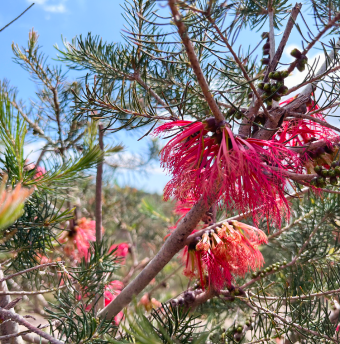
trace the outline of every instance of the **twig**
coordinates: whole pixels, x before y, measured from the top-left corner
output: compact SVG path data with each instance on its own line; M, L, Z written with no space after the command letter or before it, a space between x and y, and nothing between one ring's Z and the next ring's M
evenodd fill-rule
M296 301L313 298L314 297L320 297L329 295L338 294L340 293L340 289L335 289L337 290L332 290L323 292L315 293L307 295L304 295L285 297L284 301ZM274 301L279 300L277 301L282 301L282 298L278 297L273 297L261 296L251 292L252 291L247 292L252 296L257 298L267 300Z
M135 73L134 76L135 76L135 80L146 90L155 98L156 102L169 111L172 116L172 119L176 121L177 117L173 112L171 108L161 99L155 91L142 80L139 73Z
M335 131L340 132L340 129L319 118L317 118L307 114L303 114L296 112L290 112L288 113L288 117L291 116L291 117L298 118L307 119L316 123L318 123L323 126L331 129Z
M2 336L13 335L13 337L11 340L7 341L7 343L16 344L22 344L22 341L23 342L21 337L16 335L19 333L19 328L18 324L12 321L8 321L6 322L2 322L0 326L0 333ZM1 295L0 298L0 308L9 306L11 302L11 297L8 295ZM6 292L8 291L8 287L6 281L1 281L0 284L0 291ZM14 308L11 308L8 312L15 314L15 312ZM0 268L0 277L3 277L3 271L1 267ZM5 339L3 343L6 343Z
M49 293L57 291L63 289L67 287L67 285L64 285L62 286L50 289L41 290L33 291L0 291L0 296L3 295L37 295Z
M279 236L283 233L290 229L290 228L294 226L300 222L304 220L310 216L314 214L315 210L313 208L311 211L297 219L287 226L269 236L268 235L268 240L270 240Z
M34 326L24 319L24 318L17 314L15 314L1 307L0 308L0 314L1 318L6 319L4 320L9 319L15 322L20 325L22 325L29 329L31 331L48 340L53 344L64 344L64 342L60 341L54 337L48 334Z
M192 43L189 38L187 30L181 18L181 15L178 10L176 0L169 0L168 3L171 10L174 21L178 29L182 42L186 49L187 55L190 61L191 65L201 89L208 104L217 122L223 122L225 119L210 91L209 86L206 80L193 47Z
M293 327L299 330L300 334L303 335L303 332L307 332L315 336L321 337L330 341L335 342L333 343L338 343L338 340L336 340L330 337L324 335L318 332L311 330L305 328L293 322L289 322L285 319L287 318L282 317L276 313L269 310L260 306L255 303L252 303L253 306L263 311L267 314L271 314L273 316L277 318L283 323L291 327Z
M325 25L323 29L319 32L317 36L314 37L314 38L308 45L304 50L302 53L302 55L306 55L308 52L320 39L331 27L333 27L340 18L340 13L338 13L333 19L329 21L327 25ZM289 66L288 71L290 73L293 71L297 64L297 60L296 60ZM338 45L340 39L339 39L336 45ZM327 57L326 59L325 63L327 61ZM321 72L324 73L324 72L325 71ZM311 90L310 94L312 92Z
M340 65L336 67L332 68L324 72L322 74L320 69L319 72L315 77L308 80L298 85L291 88L287 91L286 96L293 92L294 92L300 88L309 84L311 84L316 81L319 81L320 77L321 78L337 71L340 69Z
M95 199L96 207L95 211L96 227L96 241L99 245L100 244L102 240L102 185L103 165L103 161L100 161L97 166L96 183L96 194ZM102 124L98 124L98 136L99 146L102 152L103 152L104 148L103 139L103 126Z
M298 3L293 7L293 8L290 14L290 17L288 21L280 42L273 59L267 69L264 77L264 81L268 81L268 76L270 72L274 71L277 65L281 58L284 49L290 36L292 30L295 24L296 19L301 10L302 4Z
M37 269L49 266L58 266L58 263L59 263L63 263L61 262L56 263L54 262L50 263L48 263L39 265L25 270L20 271L16 273L3 277L0 279L0 283L7 280L19 275L29 272L30 272Z
M29 125L32 129L33 129L41 136L45 139L53 146L55 146L55 142L48 136L47 136L41 128L35 123L28 118L28 117L22 110L19 106L14 100L10 100L11 105L15 108L17 109L20 114Z
M22 13L10 22L2 28L0 29L0 33L1 32L9 26L18 19L31 8L34 4L33 2L29 7L25 9Z

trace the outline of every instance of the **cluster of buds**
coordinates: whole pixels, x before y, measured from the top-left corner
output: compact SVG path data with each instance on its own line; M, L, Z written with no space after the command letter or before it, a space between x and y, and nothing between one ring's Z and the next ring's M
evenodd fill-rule
M299 71L302 72L305 70L305 67L308 62L308 60L307 56L302 54L299 50L295 48L295 49L292 50L290 54L295 58L297 59L297 64L296 66Z
M223 344L227 342L228 338L233 338L235 342L239 342L244 338L246 331L253 330L253 323L251 317L247 317L249 318L246 318L244 323L234 323L229 329L221 328L220 329L209 336L209 343L214 344Z
M324 187L327 185L327 181L328 183L334 186L338 185L338 181L337 177L340 177L340 166L339 161L333 161L328 169L322 166L318 165L314 167L315 172L319 175L319 176L311 180L310 184L314 186L320 187Z
M276 81L272 83L269 82L267 83L260 82L258 85L258 88L264 91L262 98L264 100L268 107L272 106L272 101L280 101L282 96L286 95L288 93L288 89L284 84L284 79L288 77L289 75L288 70L283 70L285 71L280 71L270 72L268 76L269 78L270 79Z
M267 276L265 275L271 272L275 272L277 271L282 267L284 267L287 263L287 261L285 260L282 262L277 262L267 267L261 271L254 272L252 275L253 278L262 277L260 278Z
M196 299L196 296L202 293L204 291L200 288L199 288L192 290L188 290L183 293L180 297L172 299L170 302L170 303L173 308L182 307L188 307L194 303Z

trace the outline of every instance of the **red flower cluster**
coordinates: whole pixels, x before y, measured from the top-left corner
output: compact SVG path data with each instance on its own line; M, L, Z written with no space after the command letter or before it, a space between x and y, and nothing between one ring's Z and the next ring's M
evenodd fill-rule
M161 152L161 165L172 173L172 178L165 188L164 196L166 200L173 196L178 200L183 201L190 197L196 200L202 196L207 200L213 193L218 200L223 200L227 208L243 212L257 209L256 214L258 218L271 215L279 224L281 220L281 210L283 206L288 210L288 205L284 195L284 188L286 180L281 171L286 170L299 170L300 164L299 157L282 144L274 141L266 141L254 139L244 139L239 136L234 136L231 130L227 124L216 124L214 118L201 122L179 121L165 124L155 130L155 134L166 133L176 130L180 130L176 136L168 142Z
M115 280L111 282L110 283L110 284L106 286L106 290L104 292L104 297L105 307L109 304L119 295L121 291L124 287L124 285L121 281ZM114 318L114 323L118 325L122 319L124 315L122 311L121 310Z
M219 290L223 288L225 284L230 285L233 276L243 276L250 270L255 270L261 268L264 262L262 254L258 249L259 245L267 243L267 237L262 231L256 228L237 221L226 222L219 228L205 232L197 242L185 248L184 254L186 257L186 266L183 274L190 278L200 278L202 288L206 283L206 274L208 278L208 284Z
M71 231L63 233L59 241L66 244L64 249L66 254L75 258L75 259L79 259L83 258L88 259L89 255L90 242L94 242L96 240L95 231L95 222L87 219L84 217L77 221L77 225Z
M297 119L297 118L282 122L281 128L277 133L275 138L278 142L283 143L289 146L302 146L307 144L311 142L311 140L318 140L323 139L331 142L332 139L338 136L335 131L311 120L305 119ZM314 103L314 101L310 101L312 102L307 106L307 112L311 112L319 109L319 106ZM324 115L321 113L316 113L311 115L313 117L325 121ZM289 103L294 100L296 96L285 101L280 103L280 105L284 105Z
M111 252L116 249L115 254L117 257L121 257L122 259L120 262L123 264L125 264L125 259L129 252L130 246L128 243L121 243L117 245L115 244L110 247L109 252Z

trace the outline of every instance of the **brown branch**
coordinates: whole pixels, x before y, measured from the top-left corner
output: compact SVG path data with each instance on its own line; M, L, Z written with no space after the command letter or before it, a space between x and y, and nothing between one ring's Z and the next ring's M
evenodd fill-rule
M48 263L39 265L28 269L23 270L13 274L5 276L5 277L0 278L0 283L7 280L19 275L29 272L30 272L37 269L49 266L58 266L58 263L59 263L63 263L64 262L60 262L56 263L57 262L51 262L53 263Z
M185 240L187 237L197 225L209 207L210 203L202 199L197 202L179 224L175 230L165 242L161 249L151 261L135 279L125 288L122 291L108 306L98 313L98 317L102 318L104 317L111 318L118 314L119 312L131 302L133 297L138 295L150 282L164 267L172 258L175 254L185 246Z
M54 337L39 329L31 324L22 317L20 315L12 313L12 312L1 307L0 308L0 317L5 320L11 320L16 323L20 325L24 326L29 330L48 340L53 344L64 344L64 342L60 341Z
M21 344L22 340L20 336L18 336L19 331L19 327L17 323L10 321L6 321L8 322L1 322L0 327L0 334L3 336L14 335L13 338L12 338L8 340L4 339L1 344ZM0 308L3 307L9 306L11 302L11 297L8 295L1 295L0 298ZM6 292L8 289L7 283L5 281L1 281L0 284L0 291ZM14 308L10 308L9 313L10 311L13 315L15 313ZM3 271L1 267L0 268L0 277L3 277Z
M270 72L274 71L277 65L281 58L284 49L291 34L291 32L295 24L296 19L298 15L300 12L302 5L301 3L296 3L292 10L291 9L290 17L288 21L280 42L273 59L267 69L264 78L264 82L268 80L268 76Z
M225 119L209 89L209 86L206 80L195 52L193 45L188 36L188 33L185 25L182 20L181 15L177 7L177 0L169 0L168 3L171 10L174 22L178 28L178 32L186 49L187 55L190 61L191 65L201 89L208 104L217 122L223 122Z

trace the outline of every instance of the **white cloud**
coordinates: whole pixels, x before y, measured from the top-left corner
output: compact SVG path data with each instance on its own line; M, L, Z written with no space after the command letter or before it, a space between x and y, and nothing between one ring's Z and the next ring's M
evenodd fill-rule
M66 6L65 8L64 4L61 4L57 5L52 5L44 6L44 10L47 12L62 13L66 11Z
M35 4L42 6L43 10L50 13L62 13L66 12L66 8L64 4L67 0L34 0ZM32 0L27 0L27 2L32 2Z

